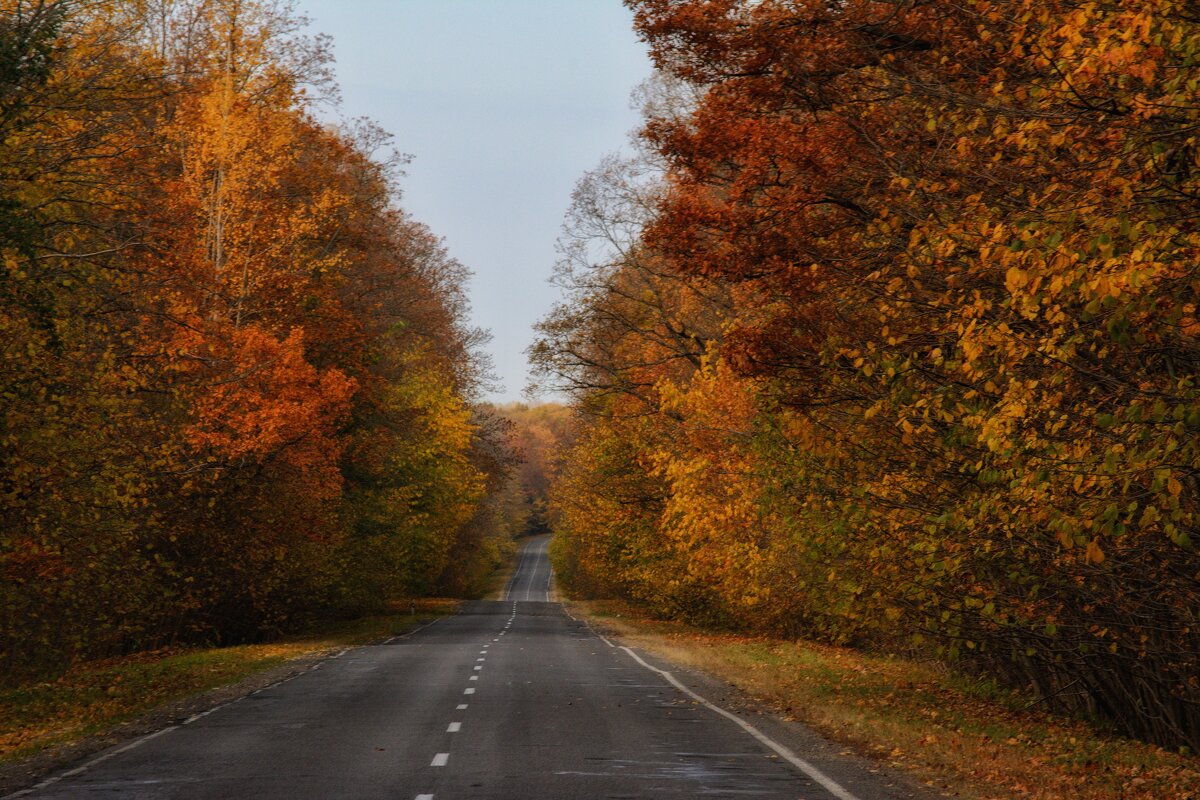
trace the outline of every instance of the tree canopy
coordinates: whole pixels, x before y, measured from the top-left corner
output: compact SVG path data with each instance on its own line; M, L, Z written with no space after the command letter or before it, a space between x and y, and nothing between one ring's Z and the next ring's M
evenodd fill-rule
M313 106L331 95L327 40L309 35L288 4L247 0L180 0L168 3L0 0L0 444L0 665L9 675L45 674L80 659L178 643L243 641L296 627L315 615L367 611L397 597L467 588L494 565L500 548L473 525L484 499L509 467L501 435L478 399L487 375L482 333L468 327L462 286L466 273L433 235L397 205L401 160L382 133L365 122L336 128L318 120Z
M1053 707L1108 717L1132 734L1169 745L1200 746L1200 561L1196 556L1200 415L1196 381L1197 58L1200 24L1185 1L974 0L963 2L628 0L661 75L648 92L641 158L625 168L608 163L582 181L568 228L565 302L545 319L536 353L544 382L572 392L589 417L552 493L561 521L560 571L578 587L635 598L668 616L874 646L907 646L1039 691Z

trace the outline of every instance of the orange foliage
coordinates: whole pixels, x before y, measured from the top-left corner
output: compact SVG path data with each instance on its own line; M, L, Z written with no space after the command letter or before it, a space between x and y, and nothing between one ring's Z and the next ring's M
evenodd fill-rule
M903 643L1043 693L1052 707L1110 717L1128 732L1170 745L1200 746L1197 535L1200 401L1195 384L1195 207L1199 177L1194 146L1197 22L1180 1L927 3L630 0L672 101L649 105L644 138L662 178L600 195L646 198L623 242L603 241L604 231L626 226L632 203L587 202L592 238L608 250L607 260L571 266L571 300L547 318L537 355L546 375L596 415L558 485L565 537L576 543L573 575L651 603L662 612L842 641ZM592 494L615 491L617 473L641 494L614 508ZM687 582L688 603L655 595L653 585Z
M239 0L167 3L0 2L0 34L18 50L0 64L0 435L6 453L0 471L0 645L0 672L19 674L57 672L73 660L187 641L253 640L326 612L355 613L407 594L437 590L443 573L486 571L495 560L488 532L464 531L505 464L471 401L480 381L477 332L464 327L463 271L425 228L394 207L398 157L373 160L388 137L367 124L337 131L314 120L310 105L329 83L327 42L306 35L285 5Z
M226 352L220 352L202 342L178 341L177 346L193 360L221 365L220 379L204 387L195 403L195 421L184 434L191 445L209 450L218 460L259 462L278 455L295 468L312 475L312 490L319 496L337 496L341 482L336 466L341 447L334 435L339 422L346 416L356 383L335 369L319 372L304 359L303 332L297 328L283 342L252 327L235 330Z

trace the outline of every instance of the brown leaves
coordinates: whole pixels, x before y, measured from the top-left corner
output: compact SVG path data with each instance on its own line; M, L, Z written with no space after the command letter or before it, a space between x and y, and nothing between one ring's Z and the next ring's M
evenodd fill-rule
M681 286L619 338L627 350L596 350L596 362L639 385L638 402L625 406L582 390L593 411L653 415L635 426L601 416L577 452L562 491L581 512L567 527L584 570L620 576L617 587L667 613L825 636L902 637L1019 685L1036 685L1055 708L1106 712L1127 731L1163 743L1196 745L1196 693L1183 678L1196 672L1196 559L1200 399L1196 384L1194 201L1200 192L1194 154L1197 23L1180 2L924 5L666 2L631 2L658 66L693 85L694 111L649 123L644 134L667 165L666 188L636 247ZM668 372L654 347L688 291L720 297L721 336L708 340L703 361L679 359ZM619 472L647 497L637 509L608 507L596 494L618 488L599 473ZM584 331L600 309L583 304L574 323ZM1164 714L1152 721L1141 711L1147 691Z
M0 576L0 660L11 673L55 672L74 659L182 641L259 639L330 609L354 613L403 592L432 590L456 545L472 570L493 554L482 537L460 537L502 460L477 457L486 444L467 400L480 379L460 286L465 274L431 234L393 206L391 163L371 159L381 137L372 129L337 133L313 119L302 81L322 82L322 43L304 38L289 10L265 2L178 2L152 12L138 4L45 4L66 16L41 81L20 81L18 101L40 112L0 135L0 189L14 202L0 207L0 338L4 339L0 391ZM385 559L354 551L359 538L370 540ZM352 460L366 440L374 446L360 464ZM0 17L15 10L0 0Z

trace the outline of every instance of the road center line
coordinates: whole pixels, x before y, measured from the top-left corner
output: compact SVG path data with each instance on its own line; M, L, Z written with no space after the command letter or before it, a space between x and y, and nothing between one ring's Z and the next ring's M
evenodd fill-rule
M512 593L513 588L518 578L522 572L529 554L529 548L523 547L521 551L521 555L517 567L512 576L506 589L506 595L505 599L510 601L513 600Z
M840 800L860 800L835 781L809 762L801 758L788 748L772 739L734 714L710 702L681 683L671 672L654 667L645 661L629 647L623 645L620 649L627 652L638 664L661 676L677 689L712 711L732 721L764 745L812 779Z

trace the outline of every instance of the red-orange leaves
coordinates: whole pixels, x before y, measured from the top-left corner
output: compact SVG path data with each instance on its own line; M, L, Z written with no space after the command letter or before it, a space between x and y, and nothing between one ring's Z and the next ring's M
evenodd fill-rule
M1166 744L1200 747L1200 582L1195 544L1200 533L1200 348L1196 332L1197 235L1200 22L1183 0L952 2L629 0L642 35L674 95L649 105L644 135L666 173L637 239L578 283L575 308L555 312L545 345L595 418L561 485L574 513L563 515L576 565L626 576L622 591L684 616L718 609L741 623L828 637L894 637L1043 693L1050 706L1111 716L1127 732ZM638 511L580 494L617 491L609 473L642 477ZM671 291L630 292L628 278L648 273ZM720 301L683 314L679 300L697 295ZM745 432L715 446L725 415ZM682 575L692 580L673 597L654 594ZM739 412L724 403L740 391L747 405Z
M405 593L433 591L449 566L476 577L492 563L491 530L465 530L504 463L498 443L486 441L470 400L481 379L461 287L467 275L430 232L395 207L394 167L385 135L366 123L339 130L313 118L310 99L328 77L326 43L305 35L286 3L233 0L73 3L0 0L0 29L23 30L0 104L0 495L0 674L53 673L75 660L176 643L246 640L303 624L321 612L360 613Z
M356 383L335 369L319 371L304 359L303 332L297 329L282 341L253 326L230 331L227 340L215 345L210 342L190 342L182 347L186 357L200 365L194 405L195 420L188 430L188 438L196 445L207 449L216 460L260 462L269 458L280 458L300 469L313 472L315 490L336 495L340 481L335 468L341 445L332 439L338 423L345 417Z

